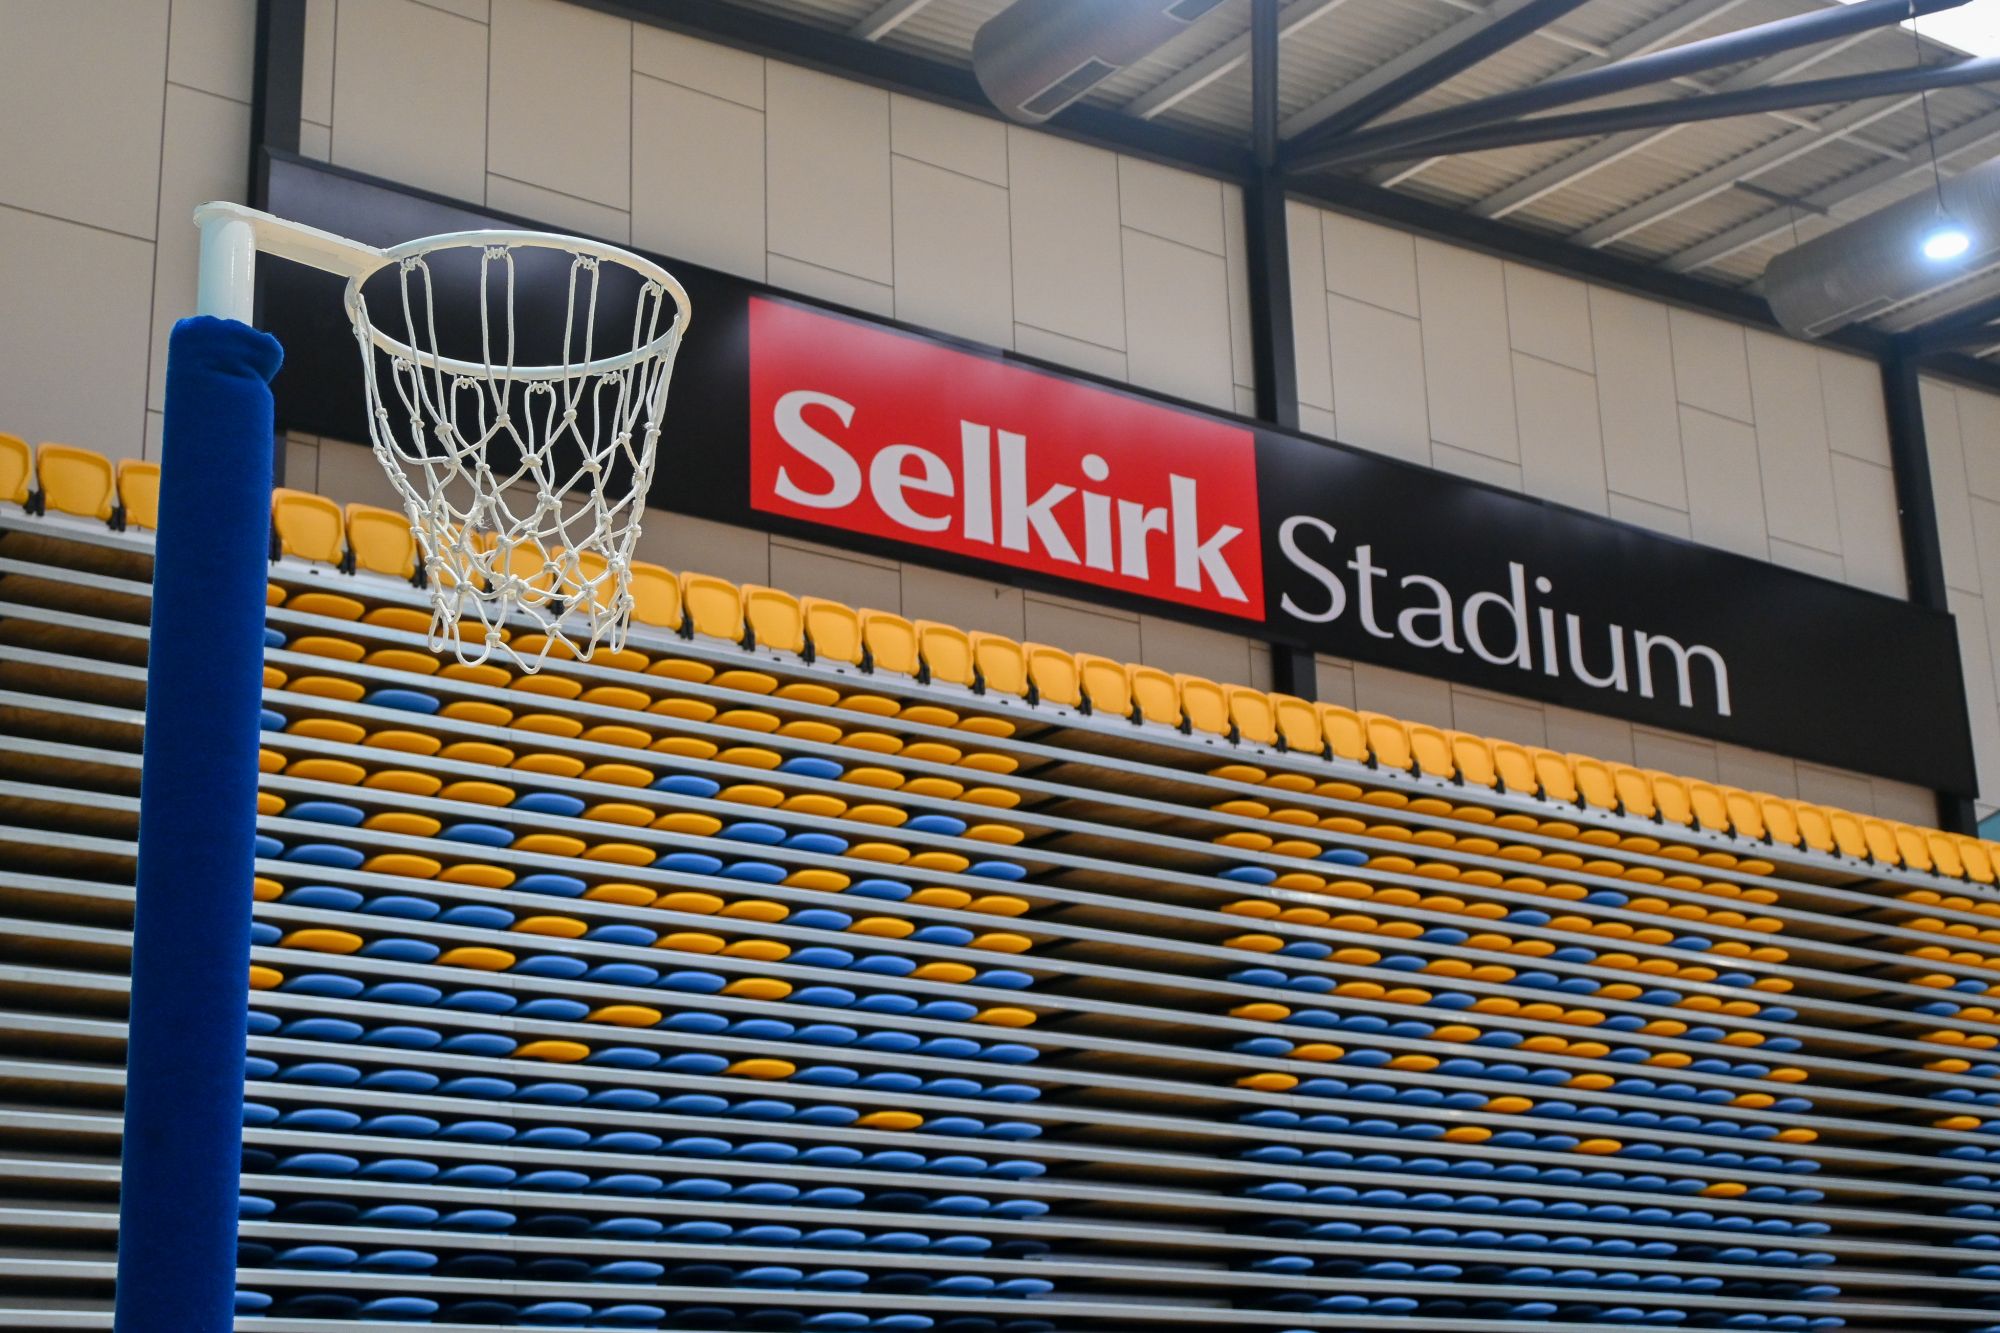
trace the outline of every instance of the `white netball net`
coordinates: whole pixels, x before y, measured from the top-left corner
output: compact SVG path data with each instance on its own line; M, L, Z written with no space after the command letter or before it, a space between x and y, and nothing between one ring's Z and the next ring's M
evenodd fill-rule
M432 649L452 647L462 662L482 663L497 651L531 673L551 654L588 659L598 647L623 648L632 605L630 570L654 468L668 383L688 316L687 298L669 274L637 256L580 239L529 233L482 232L434 238L391 249L373 282L357 276L348 285L347 307L363 353L371 443L403 501L424 559L433 608Z

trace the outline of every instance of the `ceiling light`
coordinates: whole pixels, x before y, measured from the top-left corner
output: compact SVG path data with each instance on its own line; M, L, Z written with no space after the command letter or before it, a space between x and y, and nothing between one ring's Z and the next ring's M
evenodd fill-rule
M1971 245L1971 237L1965 229L1946 218L1924 236L1921 246L1922 252L1927 259L1940 262L1958 258L1967 252Z

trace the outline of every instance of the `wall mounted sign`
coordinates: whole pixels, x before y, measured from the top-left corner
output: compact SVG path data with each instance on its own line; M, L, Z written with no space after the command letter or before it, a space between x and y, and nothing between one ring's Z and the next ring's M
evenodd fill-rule
M652 502L656 507L767 529L1217 626L1256 637L1969 795L1976 787L1955 633L1949 617L1899 601L1505 491L774 293L754 283L662 257L692 296L697 317L675 375ZM362 439L355 344L332 303L306 291L324 275L267 264L265 321L288 351L276 388L281 426L340 439ZM271 211L375 243L499 223L489 214L304 162L273 163Z

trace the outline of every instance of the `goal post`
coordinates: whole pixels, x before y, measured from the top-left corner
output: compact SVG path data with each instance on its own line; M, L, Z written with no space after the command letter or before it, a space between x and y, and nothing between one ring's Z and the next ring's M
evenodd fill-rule
M522 231L462 232L380 249L232 204L205 204L194 214L201 236L196 310L170 332L146 695L114 1325L118 1333L229 1333L233 1325L275 422L271 381L283 359L278 341L252 326L258 255L273 255L345 277L344 306L360 347L372 446L402 498L430 578L433 647L476 661L500 651L521 671L534 671L555 642L577 657L622 644L631 606L628 582L675 354L692 314L684 290L652 261L592 240ZM505 625L523 618L542 634L535 656L514 657Z

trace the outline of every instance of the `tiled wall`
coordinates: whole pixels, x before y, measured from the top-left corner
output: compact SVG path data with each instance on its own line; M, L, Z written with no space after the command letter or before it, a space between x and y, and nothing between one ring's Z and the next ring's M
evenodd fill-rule
M1981 818L2000 810L2000 660L2000 395L1926 378L1921 393L1950 606L1957 623L1974 742L1981 780Z
M1212 405L1247 411L1251 376L1240 198L1219 182L545 0L309 0L303 146L308 155ZM1902 589L1879 395L1868 363L1295 205L1291 212L1306 429L1894 594ZM10 0L0 52L0 114L37 132L0 135L0 252L35 260L0 264L0 303L36 318L0 320L0 428L135 455L157 440L164 330L193 303L194 234L186 216L201 199L241 197L246 159L254 0ZM1241 637L677 517L647 527L648 557L1255 685L1269 683L1268 655ZM1371 667L1323 661L1323 697L1407 716L1915 818L1930 817L1925 792ZM366 450L297 437L287 443L288 480L346 498L384 500L388 489Z
M306 84L306 151L344 165L1062 363L1228 410L1247 402L1251 376L1240 203L1234 186L547 0L310 0Z
M255 0L8 0L0 17L0 251L0 428L33 439L67 440L121 456L139 455L158 434L163 391L165 331L194 304L196 243L191 210L206 199L243 199L248 169L249 104L253 63Z
M1872 362L1296 203L1288 215L1302 422L1307 432L1892 596L1906 592L1878 369ZM1929 792L1569 710L1462 688L1388 669L1321 660L1321 697L1417 719L1927 822L1936 816ZM2000 802L2000 768L1987 764L1989 793ZM2000 758L2000 715L1993 715L1991 753Z

